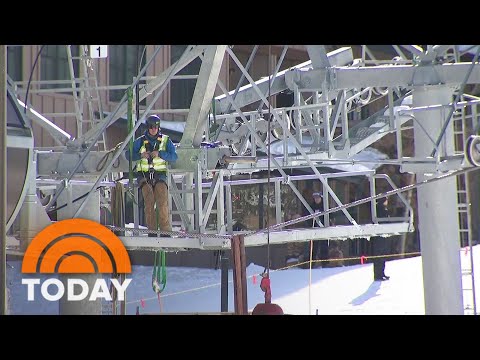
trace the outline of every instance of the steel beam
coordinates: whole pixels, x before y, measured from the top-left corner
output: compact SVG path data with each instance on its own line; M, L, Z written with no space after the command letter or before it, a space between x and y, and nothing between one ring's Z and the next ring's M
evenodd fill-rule
M183 135L179 145L182 147L200 147L207 122L207 116L211 106L211 100L214 96L216 85L224 57L226 46L222 45L215 46L211 45L205 51L195 88Z
M39 113L30 106L27 106L27 116L35 123L47 131L58 143L62 145L66 145L68 141L72 139L72 136L49 120L45 117ZM24 110L25 104L20 100L14 97L19 104Z
M354 238L369 238L375 236L387 237L413 231L409 222L392 222L390 223L351 225L344 225L331 227L298 229L290 229L282 231L270 231L268 240L268 236L267 232L261 232L250 235L245 233L245 246L259 246L266 245L268 241L272 244L281 244L295 242L303 242L311 240L346 240ZM159 250L175 251L187 249L215 250L228 249L231 245L230 237L225 236L222 237L215 234L203 233L195 237L184 237L183 234L178 237L168 238L164 237L130 236L119 236L127 250L148 250L152 251Z
M373 87L394 87L399 86L403 87L442 84L455 86L461 84L472 65L471 63L458 63L452 64L449 63L440 65L400 65L392 66L384 65L368 67L339 67L328 69L313 69L309 70L301 69L293 69L285 74L285 82L292 91L295 84L302 91L322 91L324 83L327 82L329 90L334 90ZM475 64L466 84L473 84L480 83L480 64Z
M218 147L216 148L185 149L177 148L177 153L179 158L176 163L172 164L171 168L180 171L191 171L193 165L199 162L202 164L202 170L211 169L215 169L219 161L222 157L231 155L231 150L227 147ZM66 176L71 174L80 158L82 153L72 152L46 151L37 151L37 172L39 176ZM98 175L102 173L104 168L114 155L108 151L91 151L85 158L80 167L76 170L76 174L81 174ZM31 138L9 135L7 138L7 146L23 148L32 142ZM129 172L129 167L128 160L121 153L113 163L112 172Z
M417 56L422 55L424 52L422 48L420 46L416 45L400 45L400 46L409 51L413 54Z
M330 67L330 62L326 53L324 45L306 45L306 48L312 63L314 69Z

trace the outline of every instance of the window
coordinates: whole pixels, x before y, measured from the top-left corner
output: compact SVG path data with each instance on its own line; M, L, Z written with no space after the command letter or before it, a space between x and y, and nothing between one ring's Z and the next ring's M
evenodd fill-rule
M144 53L145 45L113 45L109 47L109 85L127 85L132 84L134 78L145 65L146 63L146 56ZM125 94L126 88L125 89L115 90L111 90L109 97L110 101L120 101ZM145 105L145 99L140 103ZM145 83L143 80L139 83Z
M186 109L190 107L196 83L196 79L175 79L170 81L170 90L171 102L170 107L173 109ZM198 57L176 74L180 75L198 75L201 64L201 59ZM171 64L175 63L181 56L184 52L188 45L171 45Z
M45 45L41 54L41 80L57 81L60 80L71 80L72 78L70 71L67 53L67 45ZM77 78L79 75L79 45L72 45L70 46L72 58L78 57L73 60L74 77ZM46 89L67 88L71 87L71 82L65 82L63 83L42 84L41 88Z
M22 53L23 47L21 46L8 46L7 51L7 72L10 77L13 81L22 81L23 75L22 77L23 55L23 51Z

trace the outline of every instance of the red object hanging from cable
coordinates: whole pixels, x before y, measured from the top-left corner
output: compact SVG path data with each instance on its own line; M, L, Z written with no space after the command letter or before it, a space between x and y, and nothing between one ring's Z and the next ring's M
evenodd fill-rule
M265 294L265 302L257 304L253 310L251 315L283 315L284 313L282 309L279 305L271 303L271 290L270 283L269 274L264 272L265 273L261 274L262 278L260 285L260 287Z
M261 290L264 292L265 292L265 303L271 303L271 294L270 281L268 273L264 273L263 275L262 273L262 279L260 285Z

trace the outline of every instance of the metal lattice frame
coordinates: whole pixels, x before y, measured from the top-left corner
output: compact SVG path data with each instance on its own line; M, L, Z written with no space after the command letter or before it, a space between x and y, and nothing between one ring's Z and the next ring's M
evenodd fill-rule
M155 101L171 79L183 68L199 56L202 61L183 139L178 147L179 161L173 166L172 173L184 173L182 181L189 194L172 193L172 202L180 212L186 228L194 232L206 232L216 198L217 221L223 205L222 196L226 196L226 223L219 221L218 233L231 232L231 184L224 180L220 172L212 176L212 172L220 167L226 172L249 173L260 170L274 143L267 144L266 128L273 129L273 137L281 147L278 155L270 155L273 166L282 175L274 184L282 182L290 187L304 205L311 211L310 207L283 169L289 168L306 169L312 172L348 219L356 230L345 234L352 237L364 235L365 228L355 223L318 168L348 163L354 164L353 156L388 134L395 134L398 158L378 161L399 166L401 170L419 174L442 173L468 166L462 154L454 154L449 149L450 114L460 107L475 108L479 100L467 98L462 102L457 101L467 85L480 84L480 65L476 61L479 50L471 62L461 62L463 55L455 45L430 45L425 49L415 45L392 45L394 58L381 58L367 46L363 46L361 59L353 59L351 48L339 48L327 54L323 45L309 45L305 47L311 60L280 71L284 58L288 57L289 47L283 46L277 65L272 73L259 80L252 79L249 68L259 47L254 47L247 63L244 67L231 46L217 45L190 45L179 60L154 78L144 78L145 72L159 52L158 48L130 86L134 86L142 79L147 79L147 84L140 91L139 99L143 100L156 93L138 121L142 121L154 109ZM49 131L61 145L49 154L38 152L37 173L45 179L61 180L53 199L57 198L64 188L75 179L76 173L91 174L93 184L84 203L112 169L113 162L120 161L116 172L128 171L120 154L134 131L130 132L123 145L116 149L111 159L100 172L94 168L98 164L94 159L106 154L91 150L108 127L126 113L126 96L114 111L76 139L30 107L28 113L31 119ZM426 142L431 141L432 153L405 157L402 151L402 132L412 125L418 137L428 133ZM218 77L225 59L232 61L242 74L239 84L230 91ZM203 135L213 120L217 126L216 136L229 144L205 149L201 144ZM336 237L341 229L300 230L294 241L303 241L305 235L314 238ZM375 101L383 101L387 106L376 114L358 121L352 114ZM271 97L283 91L293 92L294 104L287 108L272 108ZM85 101L82 92L94 90L89 86L78 86L75 79L63 82L72 85L77 102ZM257 164L224 162L224 157L251 155ZM205 200L200 185L206 177L214 179ZM426 129L429 125L424 119L439 120L443 123L439 132ZM422 105L402 107L410 93ZM73 153L77 158L73 166L61 166ZM456 100L446 101L448 91L459 90ZM279 232L271 241L284 242L291 241ZM457 305L453 295L447 302L451 310ZM208 117L209 104L213 100L215 112ZM260 245L264 240L260 239L256 242L247 240L245 245ZM14 84L13 89L22 92L21 84ZM406 221L405 231L411 231L410 221ZM427 290L429 300L436 290ZM220 89L222 94L213 98L216 89ZM434 303L429 311L439 311ZM244 80L248 80L248 85L240 86ZM79 105L75 114L82 114ZM248 106L255 106L256 111L251 111Z

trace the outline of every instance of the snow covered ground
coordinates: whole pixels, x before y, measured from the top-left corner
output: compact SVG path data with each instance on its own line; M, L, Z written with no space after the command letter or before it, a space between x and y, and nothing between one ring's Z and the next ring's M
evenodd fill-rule
M310 270L295 268L270 272L272 295L272 302L279 304L287 314L331 314L335 315L348 314L424 314L423 282L421 256L394 260L386 262L386 274L392 277L389 281L373 282L373 264L367 263L345 267L312 269L311 287L309 286ZM141 313L183 313L220 312L220 270L193 268L167 267L167 283L160 302L152 289L152 266L134 266L132 275L133 279L127 291L127 314L135 314L138 306ZM58 303L39 300L27 302L26 286L21 284L20 261L8 262L7 278L11 297L10 308L12 314L58 314ZM251 311L257 303L263 302L264 295L259 286L262 268L254 264L247 266L248 286L248 305ZM475 278L480 280L480 246L474 246L474 260ZM234 311L233 296L232 270L229 274L229 311ZM460 254L463 269L470 267L470 254L463 249ZM465 301L472 303L471 293L465 291ZM480 299L480 284L476 284L476 298ZM38 291L36 299L41 298ZM466 282L465 286L471 285Z

